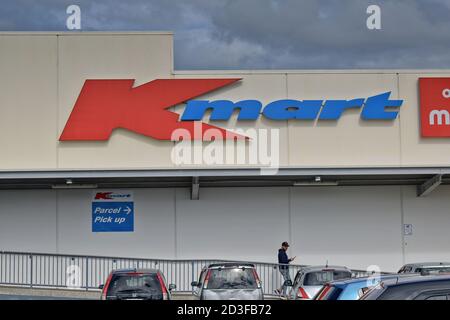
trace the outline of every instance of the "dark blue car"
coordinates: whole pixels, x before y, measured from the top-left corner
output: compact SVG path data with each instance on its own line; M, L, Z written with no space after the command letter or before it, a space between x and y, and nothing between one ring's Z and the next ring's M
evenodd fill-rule
M447 301L450 300L450 275L446 274L434 275L417 275L406 277L399 278L398 282L390 282L388 283L384 281L371 289L361 297L361 300L443 300Z

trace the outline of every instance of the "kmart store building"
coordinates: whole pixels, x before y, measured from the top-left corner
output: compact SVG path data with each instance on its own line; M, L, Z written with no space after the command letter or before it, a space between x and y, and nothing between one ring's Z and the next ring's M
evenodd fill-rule
M363 70L179 71L173 69L173 35L169 33L140 33L1 33L0 39L0 250L176 259L215 258L275 262L277 249L282 241L290 241L290 255L297 255L300 264L340 264L359 269L376 264L386 271L396 271L403 263L428 260L450 260L450 185L450 70ZM247 157L244 162L236 160L242 150ZM190 149L192 162L186 161ZM182 136L183 142L173 141Z

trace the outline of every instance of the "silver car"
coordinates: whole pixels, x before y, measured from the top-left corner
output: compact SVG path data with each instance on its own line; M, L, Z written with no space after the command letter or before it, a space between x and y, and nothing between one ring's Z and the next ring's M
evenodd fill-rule
M352 277L352 273L351 270L343 266L312 266L301 268L297 273L288 296L289 299L296 300L308 300L313 299L326 283L333 281L347 279Z
M401 268L398 272L399 274L414 273L420 273L423 275L445 273L450 273L450 262L424 262L422 263L412 263L406 264L403 266Z
M263 294L261 282L253 264L231 263L223 263L221 264L212 264L202 269L198 280L191 283L193 290L194 297L201 300L263 300Z

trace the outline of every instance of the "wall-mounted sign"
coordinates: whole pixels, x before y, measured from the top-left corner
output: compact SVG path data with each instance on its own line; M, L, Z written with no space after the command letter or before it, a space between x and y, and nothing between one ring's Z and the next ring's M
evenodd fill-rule
M404 235L407 236L412 235L413 233L413 225L411 224L404 224Z
M296 120L319 121L338 120L347 109L360 109L362 120L395 120L399 111L388 109L401 107L403 100L390 100L390 91L367 97L357 97L346 100L321 99L313 100L299 100L285 99L273 101L264 105L257 99L236 101L226 100L196 100L197 97L234 83L242 79L227 79L158 79L136 87L133 79L93 80L86 80L69 118L60 137L60 141L99 140L108 140L113 130L117 128L123 128L158 140L175 140L173 133L177 128L189 131L191 137L197 137L195 122L200 121L201 136L197 139L211 140L218 136L204 135L207 130L212 129L218 130L225 139L241 139L246 137L235 134L222 128L201 122L205 117L206 111L211 111L210 121L227 121L236 110L240 121L256 120L260 117L276 121ZM181 116L166 109L186 102L186 108Z
M450 137L450 78L419 78L420 102L421 133L423 137Z
M92 206L92 232L134 232L134 204L132 191L95 191L93 195Z

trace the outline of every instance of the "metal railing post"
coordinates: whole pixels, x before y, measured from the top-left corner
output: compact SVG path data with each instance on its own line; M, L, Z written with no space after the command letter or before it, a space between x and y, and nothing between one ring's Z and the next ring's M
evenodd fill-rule
M192 270L191 275L192 273L192 278L191 282L194 281L196 281L195 270L195 262L193 261L191 261L191 266ZM192 294L194 292L194 288L190 285L190 282L188 285L191 289Z
M89 281L89 266L88 261L89 263L89 257L86 257L85 264L86 262L85 269L85 278L86 276L85 283L85 288L87 292L89 287L89 285L88 287Z
M30 288L33 288L33 256L34 255L30 254L30 281Z

